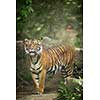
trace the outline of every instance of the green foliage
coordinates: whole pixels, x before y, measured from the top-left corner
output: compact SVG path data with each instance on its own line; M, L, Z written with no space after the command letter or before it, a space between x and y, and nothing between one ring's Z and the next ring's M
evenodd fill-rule
M17 3L17 35L17 40L20 40L24 38L35 38L47 35L51 36L51 33L54 34L60 31L65 28L66 25L71 24L73 25L75 29L80 28L80 24L78 23L82 23L82 0L76 1L78 0L18 0ZM54 36L53 34L52 36Z
M77 38L75 44L76 47L81 47L81 42L80 38Z
M21 32L23 25L25 17L26 19L31 13L35 12L34 11L32 7L32 0L20 0L22 1L18 0L17 3L17 16L16 20L17 24L17 32L20 31Z
M17 80L17 85L20 84L20 81L23 85L23 80L28 82L28 80L30 84L31 79L32 81L31 75L29 70L30 66L29 64L28 57L25 53L22 43L21 45L20 43L16 45L17 52L15 53L17 53L16 56L17 56L16 61L17 59L16 64L16 68L17 74L16 72Z
M72 83L67 85L66 87L63 82L61 82L58 90L58 95L57 100L83 100L83 88L82 84L77 83L81 81L80 80L77 82L73 81Z
M17 14L17 21L18 21L22 20L28 16L29 16L29 13L30 15L33 11L32 4L32 0L22 0L23 1L20 5L21 7L16 9L20 10L19 11ZM18 4L18 3L17 2L17 4Z
M32 81L31 73L29 72L30 73L27 72L22 74L23 79L29 82L30 81Z

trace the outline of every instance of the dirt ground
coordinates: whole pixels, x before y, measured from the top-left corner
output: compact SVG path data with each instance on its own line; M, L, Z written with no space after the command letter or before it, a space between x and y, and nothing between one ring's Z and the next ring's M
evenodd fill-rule
M55 93L48 93L50 94L37 95L33 95L25 96L22 98L16 99L19 100L54 100L57 96L57 94Z
M21 88L17 88L16 95L17 100L54 100L52 99L57 97L57 91L59 83L60 83L61 77L60 73L57 73L53 78L48 80L47 78L46 80L45 87L45 91L43 95L42 96L40 95L41 96L32 93L34 92L33 88L33 85L32 84L20 87Z

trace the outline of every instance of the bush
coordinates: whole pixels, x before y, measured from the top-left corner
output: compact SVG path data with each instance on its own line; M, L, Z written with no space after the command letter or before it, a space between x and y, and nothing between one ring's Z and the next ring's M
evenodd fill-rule
M64 84L64 82L62 82L60 83L58 91L58 95L57 100L83 100L83 89L82 80L78 79L76 79L72 80L70 83L69 81L66 87Z

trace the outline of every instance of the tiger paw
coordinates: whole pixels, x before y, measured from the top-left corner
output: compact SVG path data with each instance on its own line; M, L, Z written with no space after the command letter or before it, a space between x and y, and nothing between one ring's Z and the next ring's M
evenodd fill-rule
M32 94L37 95L41 94L37 91L34 91L33 89Z

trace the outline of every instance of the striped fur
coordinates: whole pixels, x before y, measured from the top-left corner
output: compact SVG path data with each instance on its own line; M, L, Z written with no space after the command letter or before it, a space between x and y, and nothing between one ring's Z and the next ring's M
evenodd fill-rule
M44 91L44 86L46 74L54 74L52 75L56 74L57 71L61 71L63 77L65 81L65 85L66 84L66 80L67 78L72 76L73 70L72 65L75 52L74 54L74 48L70 47L72 46L59 45L51 48L45 49L41 42L38 40L31 40L25 39L24 44L25 51L28 55L29 53L30 59L30 65L31 63L30 71L31 71L34 84L36 91L40 92L38 93L43 93Z

